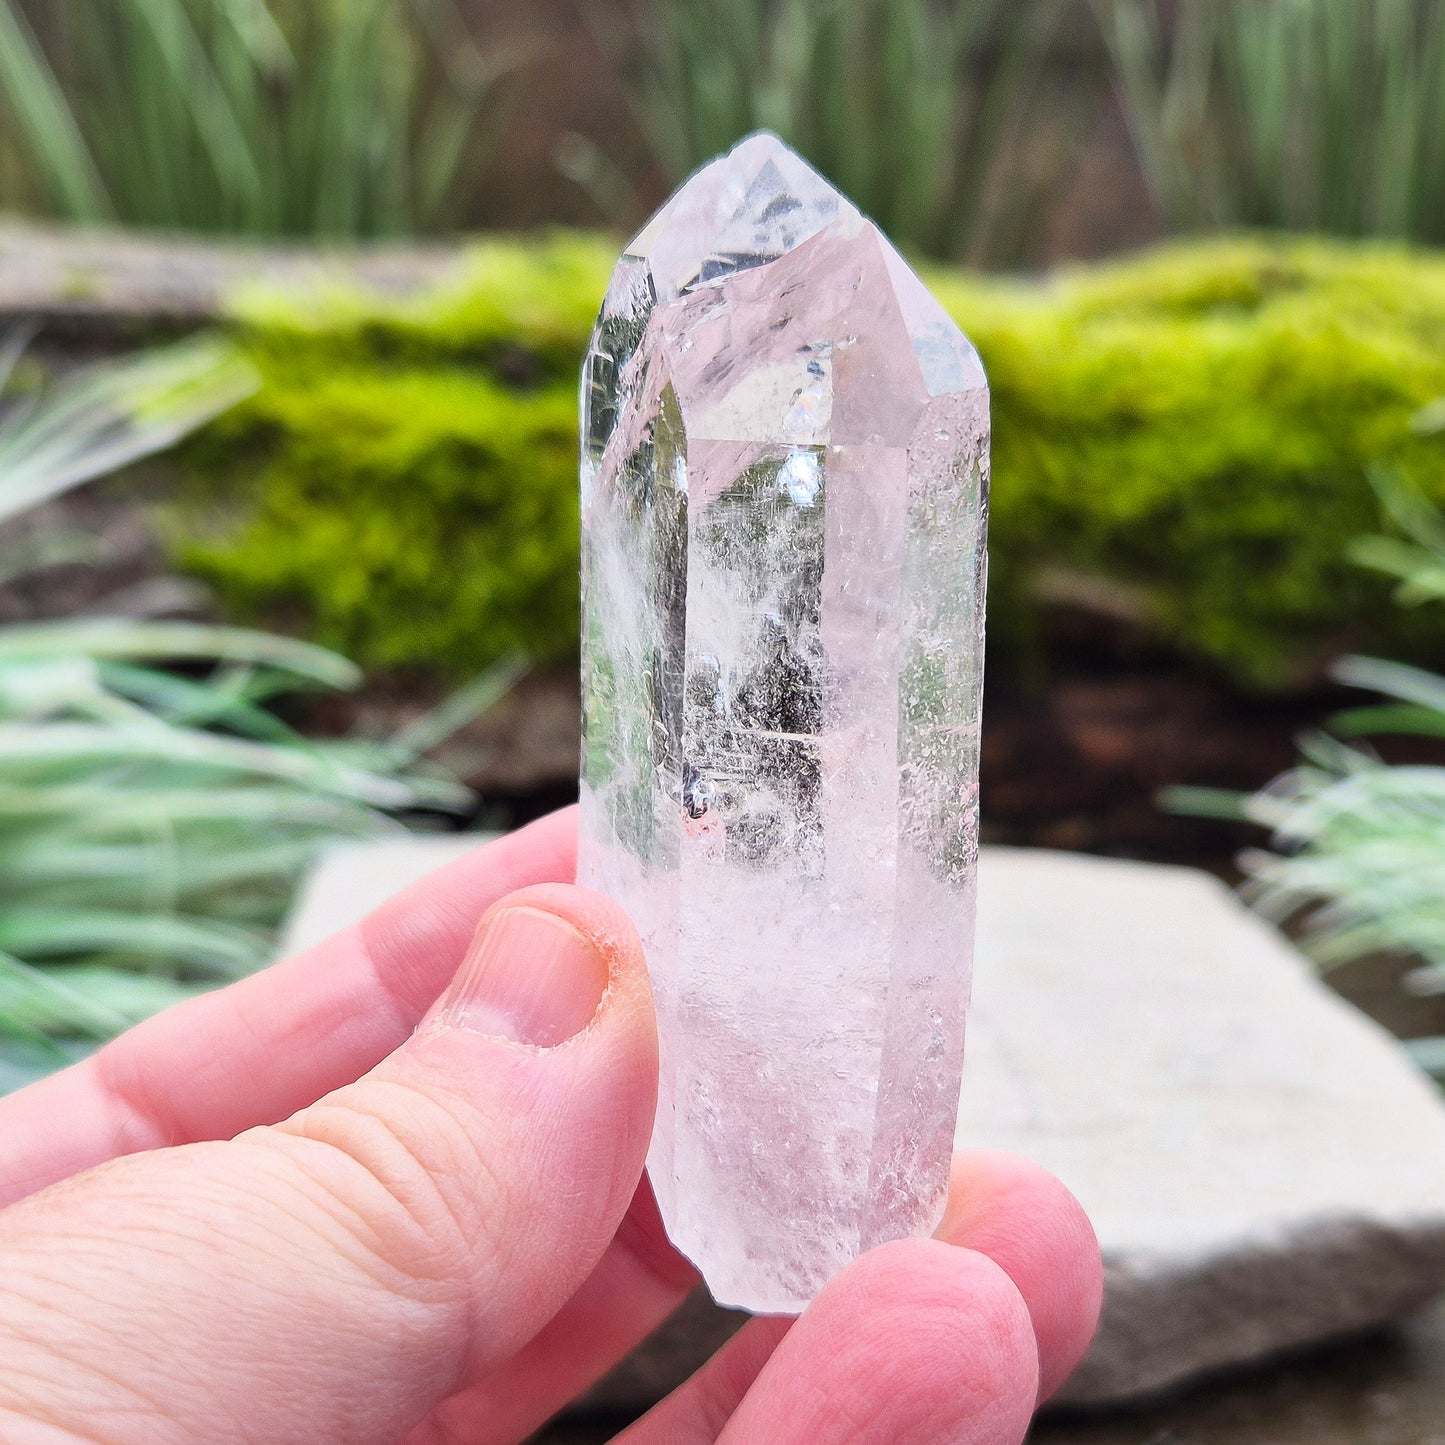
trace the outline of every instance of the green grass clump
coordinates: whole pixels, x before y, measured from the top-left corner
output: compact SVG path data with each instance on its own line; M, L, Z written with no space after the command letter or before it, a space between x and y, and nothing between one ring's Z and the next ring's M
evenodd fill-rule
M1445 128L1439 123L1445 98L1445 12L1431 0L1093 0L1112 62L1116 84L1146 181L1160 210L1177 228L1258 225L1342 235L1390 236L1437 244L1445 238Z
M1445 458L1410 430L1410 417L1445 389L1445 257L1374 245L1246 238L1176 246L1031 284L937 270L928 279L983 353L995 399L992 636L1005 653L1038 634L1048 595L1108 595L1162 638L1252 684L1284 686L1344 644L1414 653L1428 641L1419 617L1388 608L1386 584L1348 564L1347 545L1374 521L1366 467L1380 458L1406 462L1427 496L1445 500ZM260 392L213 427L192 465L225 474L179 546L185 560L217 584L241 617L294 619L314 638L375 666L420 666L461 675L519 645L538 657L565 655L576 644L575 374L616 246L592 237L487 242L457 283L417 302L338 291L322 298L248 297L238 306L237 338L264 380Z
M229 234L371 237L451 229L477 197L500 131L506 86L532 47L482 45L452 0L94 0L72 7L0 1L0 208L35 210L81 224L110 223Z
M754 130L773 130L827 175L901 243L928 256L1012 266L1035 252L1047 228L1042 218L1073 155L1058 112L1042 104L1059 85L1047 66L1066 5L1059 0L979 0L943 6L932 0L852 0L845 4L819 4L814 0L631 0L618 7L582 7L603 50L616 57L624 95L661 168L676 182ZM1072 131L1080 128L1077 104L1067 112Z
M1300 919L1304 945L1325 968L1377 954L1404 956L1418 962L1405 982L1418 995L1445 996L1445 767L1425 763L1391 764L1382 760L1369 741L1381 734L1445 740L1445 675L1396 661L1356 656L1339 659L1331 670L1336 682L1375 693L1375 701L1338 713L1322 731L1300 738L1300 758L1294 766L1253 796L1192 787L1167 790L1161 801L1181 813L1247 820L1270 830L1270 847L1249 849L1238 860L1246 876L1245 893L1262 913L1278 922ZM1393 600L1404 609L1445 599L1445 514L1426 500L1406 475L1377 467L1372 478L1391 528L1387 534L1361 537L1351 550L1354 561L1398 579ZM1406 1046L1423 1066L1445 1081L1445 1036L1407 1040ZM1419 419L1421 432L1437 431L1443 410L1437 405Z
M298 878L329 841L399 832L400 818L467 810L471 795L456 780L423 762L424 753L496 697L516 675L505 663L390 739L309 739L292 730L275 706L285 696L354 688L362 681L353 663L308 643L230 627L105 616L0 625L0 1094L68 1060L163 1006L252 970L268 960ZM13 522L75 486L165 447L253 390L255 375L223 346L203 340L74 372L50 388L0 398L0 524ZM0 582L24 578L51 563L93 556L80 539L33 518L26 529L0 528ZM26 332L0 333L0 394L26 345Z

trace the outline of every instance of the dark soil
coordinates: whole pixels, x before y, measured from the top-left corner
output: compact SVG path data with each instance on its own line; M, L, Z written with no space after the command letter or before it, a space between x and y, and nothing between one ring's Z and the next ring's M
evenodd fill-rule
M985 843L1055 848L1201 866L1229 876L1238 849L1260 838L1249 826L1180 816L1163 808L1160 790L1181 784L1253 791L1291 765L1296 735L1338 707L1339 697L1323 692L1285 697L1261 697L1243 693L1215 676L1164 659L1132 666L1078 656L1052 666L1046 682L1030 684L995 676L988 683L981 765L981 810Z
M1050 658L1031 679L996 666L988 679L980 786L984 841L993 844L1058 848L1206 867L1226 877L1236 876L1232 860L1241 847L1262 841L1257 828L1178 815L1161 806L1159 791L1179 783L1252 792L1289 766L1295 757L1295 738L1349 702L1350 694L1329 687L1280 697L1248 694L1217 676L1166 656L1117 657L1098 649L1073 648ZM486 806L519 823L573 796L577 754L577 694L573 671L566 667L528 679L512 698L467 730L445 757L484 791ZM372 727L419 707L415 688L375 694L363 711Z
M1342 706L1348 695L1330 689L1286 697L1255 697L1178 662L1162 660L1129 667L1094 657L1058 664L1038 683L996 674L988 682L981 775L983 838L986 843L1057 848L1201 866L1231 877L1235 852L1261 838L1256 828L1174 815L1159 803L1159 790L1180 783L1253 791L1291 764L1295 737ZM516 697L467 730L445 756L483 790L486 807L520 823L575 795L577 693L570 668L528 679ZM361 710L373 728L418 706L414 689L403 695L376 695Z

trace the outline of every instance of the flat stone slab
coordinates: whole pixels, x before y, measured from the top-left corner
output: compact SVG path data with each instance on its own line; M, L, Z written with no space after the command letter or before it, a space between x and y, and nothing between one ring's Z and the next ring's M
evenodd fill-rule
M493 839L494 833L414 835L361 843L342 842L329 849L303 883L279 942L278 957L302 950L358 922L372 910L421 878Z
M977 979L958 1141L1016 1149L1058 1174L1081 1199L1099 1234L1107 1269L1106 1312L1093 1349L1064 1392L1072 1402L1097 1402L1153 1393L1193 1375L1370 1326L1418 1304L1445 1284L1445 1110L1433 1085L1409 1063L1390 1035L1321 984L1304 958L1215 878L1193 870L1030 850L989 850L981 864Z
M1033 850L985 849L980 870L978 961L958 1142L1014 1150L1057 1172L1087 1207L1100 1238L1108 1272L1105 1313L1095 1345L1064 1393L1070 1403L1097 1404L1149 1396L1198 1375L1366 1328L1408 1310L1445 1286L1445 1105L1388 1034L1323 986L1297 952L1211 876L1192 870ZM305 890L286 938L299 948L341 927L477 841L453 836L345 846L322 863ZM603 1387L598 1400L639 1405L674 1383L737 1319L695 1300L676 1327L664 1331Z

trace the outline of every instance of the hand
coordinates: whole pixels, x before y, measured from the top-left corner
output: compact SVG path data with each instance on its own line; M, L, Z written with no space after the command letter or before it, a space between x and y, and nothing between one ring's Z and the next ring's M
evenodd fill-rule
M518 1441L595 1380L664 1319L697 1282L692 1268L668 1246L642 1175L657 1086L655 1024L637 935L611 902L573 887L576 816L568 810L435 873L329 943L147 1022L75 1067L0 1102L0 1438L9 1444L254 1441L274 1445L405 1441L474 1445ZM1005 1445L1022 1439L1032 1410L1082 1354L1098 1314L1101 1272L1090 1226L1063 1187L1025 1162L985 1153L958 1160L943 1240L888 1244L854 1264L797 1320L755 1319L681 1389L623 1435L633 1445L733 1442Z

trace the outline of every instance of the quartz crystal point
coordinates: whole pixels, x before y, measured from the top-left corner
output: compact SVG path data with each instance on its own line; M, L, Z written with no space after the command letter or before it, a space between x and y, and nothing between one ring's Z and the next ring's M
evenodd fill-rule
M698 1265L718 1302L761 1312L799 1311L842 1266L877 1243L932 1232L944 1206L959 1089L972 948L988 448L987 385L975 350L875 225L775 137L761 133L694 175L626 249L611 279L583 371L584 730L580 880L623 903L644 940L659 1015L662 1083L648 1171L671 1240Z

